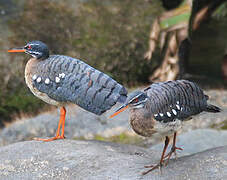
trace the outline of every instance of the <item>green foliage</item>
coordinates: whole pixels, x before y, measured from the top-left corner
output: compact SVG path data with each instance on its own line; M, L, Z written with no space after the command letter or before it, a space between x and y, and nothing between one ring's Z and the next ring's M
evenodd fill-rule
M72 12L65 4L59 3L49 2L45 0L36 1L32 0L30 1L26 1L24 5L24 11L22 11L18 18L15 19L10 22L10 27L14 34L11 38L11 44L15 46L16 45L20 46L32 40L40 40L48 43L48 45L53 52L54 53L62 53L67 52L68 49L71 49L72 42L71 41L73 36L75 26L74 25L78 22L75 16Z
M227 128L227 121L226 119L223 123L223 127L222 125L221 129L226 130Z
M155 4L152 5L145 1L137 0L134 1L128 0L123 1L117 0L113 2L107 1L101 3L97 0L96 0L83 4L84 5L80 8L82 21L87 23L80 24L82 29L80 41L75 41L75 45L80 53L85 57L90 60L89 63L94 66L110 75L120 82L130 86L146 82L152 71L152 65L143 59L143 55L147 48L147 37L149 37L150 26L153 18L151 16L158 12L155 8Z
M227 15L227 2L224 3L219 7L216 9L212 16L218 19L225 18Z
M30 93L29 93L24 89L26 88L22 88L18 91L17 89L14 93L10 94L0 94L1 101L0 102L0 127L4 125L3 122L4 121L10 121L11 117L15 115L17 113L25 112L30 114L37 113L39 108L44 107L44 103L40 100L38 99Z

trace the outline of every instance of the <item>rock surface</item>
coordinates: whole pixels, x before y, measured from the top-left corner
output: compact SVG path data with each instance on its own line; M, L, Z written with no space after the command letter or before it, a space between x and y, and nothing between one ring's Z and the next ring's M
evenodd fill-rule
M199 129L191 131L181 134L177 136L177 147L179 147L183 148L183 151L178 151L177 156L179 157L187 155L190 155L195 153L200 152L213 148L222 146L227 145L227 131L225 130L204 129L203 129ZM151 151L152 150L162 151L164 145L164 141L161 143L150 147ZM171 146L167 147L169 148L168 151L171 147Z
M141 174L144 170L143 166L155 163L159 160L160 152L150 150L139 147L128 145L122 145L111 143L92 141L58 140L59 141L47 142L48 143L43 142L29 141L17 143L6 146L0 148L0 179L5 179L16 180L21 179L25 180L38 179L57 179L96 180L101 180L105 179L112 180L149 180L163 180L167 179L178 180L186 179L195 180L199 179L208 180L227 179L227 146L220 147L189 156L182 157L177 159L170 160L168 166L162 168L161 173L158 169L147 175L143 176Z
M124 112L117 117L119 118L112 119L108 119L111 114L119 105L112 109L111 111L107 112L101 116L98 116L84 110L74 105L66 106L67 112L66 117L65 132L65 136L71 139L75 137L83 137L86 139L91 139L98 134L107 137L119 134L126 131L128 132L132 132L128 122L128 111ZM54 136L56 131L59 119L59 114L58 110L54 110L51 112L47 112L39 115L33 118L24 118L23 120L19 120L5 127L0 133L0 146L5 145L19 141L30 140L35 137L50 137Z

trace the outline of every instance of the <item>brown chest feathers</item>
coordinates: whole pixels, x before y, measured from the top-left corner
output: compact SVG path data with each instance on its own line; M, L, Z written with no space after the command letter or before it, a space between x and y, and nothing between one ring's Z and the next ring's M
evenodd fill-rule
M163 122L158 121L154 119L154 116L151 111L149 111L151 107L143 107L145 108L131 109L130 110L130 123L134 131L138 134L145 137L149 137L154 135L157 136L168 136L181 129L182 125L182 121L177 119L173 120L175 121L165 123Z
M156 132L154 128L155 124L155 122L150 113L142 108L138 109L131 109L130 112L130 122L131 126L136 133L142 136L148 137L152 136Z
M35 58L31 58L27 63L25 69L25 80L27 85L33 94L42 100L49 104L50 104L58 106L60 105L60 103L54 100L49 97L44 93L41 92L33 85L32 80L33 82L32 78L35 74L37 70L36 71L39 62L40 61Z

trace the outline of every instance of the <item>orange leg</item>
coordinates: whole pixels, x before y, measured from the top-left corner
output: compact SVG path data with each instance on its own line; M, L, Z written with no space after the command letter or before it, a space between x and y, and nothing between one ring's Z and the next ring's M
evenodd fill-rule
M64 107L61 109L62 113L61 111L62 118L61 116L62 122L62 126L61 137L60 135L61 139L64 139L65 138L64 135L65 121L65 117L66 111ZM62 116L62 114L63 114L63 115Z
M50 141L59 139L63 139L65 138L64 135L65 119L66 111L65 107L61 107L60 112L60 119L59 121L57 130L56 135L55 137L47 139L38 138L34 138L34 140L43 141L47 142ZM62 127L61 136L60 134L60 130Z
M163 164L165 155L165 153L167 149L169 142L169 138L170 137L166 136L165 143L161 157L161 158L159 163L155 165L145 166L145 168L152 168L150 169L149 170L142 173L142 175L145 175L154 170L158 168L161 168Z

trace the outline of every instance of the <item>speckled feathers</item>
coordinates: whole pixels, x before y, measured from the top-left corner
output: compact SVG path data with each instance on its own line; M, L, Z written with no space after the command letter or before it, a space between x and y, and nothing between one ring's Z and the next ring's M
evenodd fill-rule
M188 119L192 116L196 115L203 111L214 112L218 112L221 110L217 107L207 103L208 97L203 92L195 83L185 80L176 80L178 81L173 81L154 83L147 88L142 91L135 91L129 94L125 104L129 104L130 110L130 123L134 131L139 134L148 137L157 134L167 136L179 130L182 126L183 121ZM148 97L146 101L144 101L144 98L139 98L138 95ZM134 102L135 97L138 97L137 101Z
M41 92L46 94L50 98L61 103L68 102L74 103L87 110L94 113L99 115L112 107L117 102L124 102L126 98L127 92L125 88L114 80L105 74L97 70L83 62L77 59L66 56L60 55L53 55L48 58L43 60L37 61L35 66L32 70L32 86Z
M184 120L203 111L208 111L208 106L207 102L208 98L203 92L195 83L185 80L176 80L178 81L173 81L154 83L147 88L142 91L135 91L129 94L125 104L129 104L130 107L135 109L138 108L145 108L149 111L150 115L154 117L157 121L164 122L171 122L177 119Z
M153 83L152 85L145 89L146 94L150 97L152 109L152 113L155 115L155 119L159 121L167 122L172 121L177 118L183 120L188 118L191 116L199 113L206 110L207 106L207 97L199 87L195 83L185 80L179 80L175 81L170 81L161 83Z

